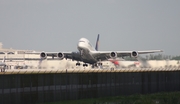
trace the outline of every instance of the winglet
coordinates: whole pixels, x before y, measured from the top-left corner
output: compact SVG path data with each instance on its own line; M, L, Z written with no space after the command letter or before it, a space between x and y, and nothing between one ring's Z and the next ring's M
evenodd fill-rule
M98 51L99 41L99 33L97 37L96 46L95 47L96 51Z

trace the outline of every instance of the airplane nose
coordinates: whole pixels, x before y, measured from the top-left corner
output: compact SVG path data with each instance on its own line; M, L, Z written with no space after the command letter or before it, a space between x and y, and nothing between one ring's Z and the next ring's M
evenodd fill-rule
M79 48L83 48L83 46L84 46L82 42L79 42L78 45Z
M86 48L86 43L84 42L79 42L78 44L78 48L81 49Z

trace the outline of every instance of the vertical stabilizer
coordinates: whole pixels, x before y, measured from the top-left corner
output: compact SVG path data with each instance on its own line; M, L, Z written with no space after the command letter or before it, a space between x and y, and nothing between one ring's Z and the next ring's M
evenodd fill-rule
M99 43L99 33L97 37L96 46L95 47L96 51L98 51Z

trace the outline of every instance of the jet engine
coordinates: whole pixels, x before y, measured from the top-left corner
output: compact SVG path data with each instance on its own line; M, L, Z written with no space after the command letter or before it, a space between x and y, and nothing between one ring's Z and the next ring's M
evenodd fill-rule
M132 57L138 57L138 52L134 51L132 51L131 56Z
M47 54L45 52L41 52L40 55L41 60L42 59L46 59L47 58Z
M110 55L111 58L116 58L117 57L117 53L115 52L111 52Z
M60 52L58 54L57 52L57 57L61 59L65 58L64 57L64 54Z

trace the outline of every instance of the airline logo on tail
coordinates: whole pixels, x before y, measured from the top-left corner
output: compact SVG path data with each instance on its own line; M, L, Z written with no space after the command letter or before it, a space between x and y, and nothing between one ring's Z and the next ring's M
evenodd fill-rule
M99 33L97 37L96 46L95 47L96 51L98 51L99 43Z

